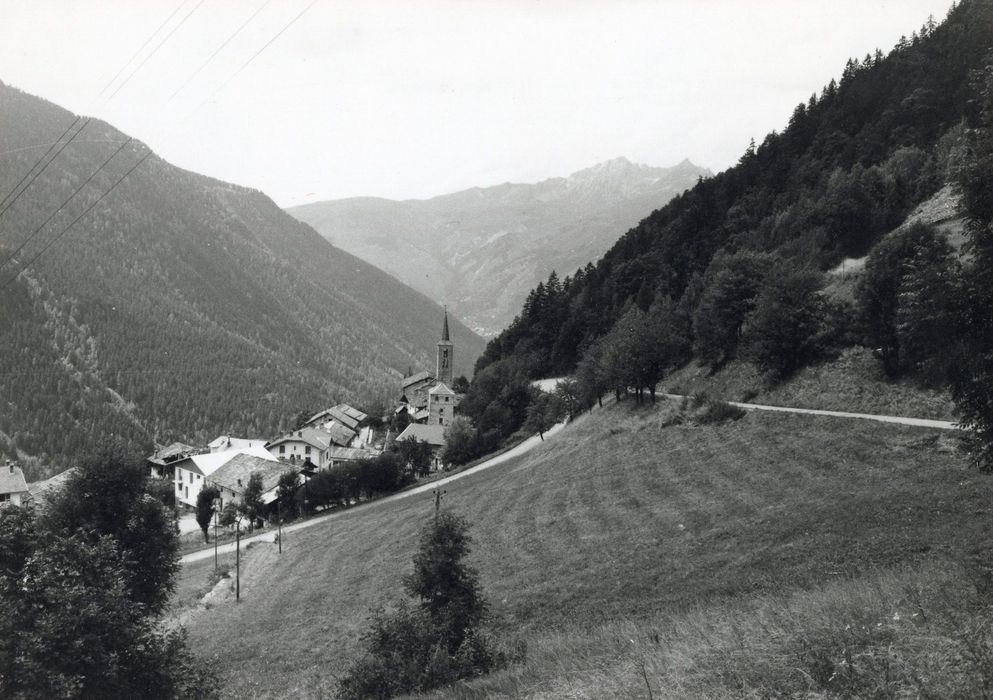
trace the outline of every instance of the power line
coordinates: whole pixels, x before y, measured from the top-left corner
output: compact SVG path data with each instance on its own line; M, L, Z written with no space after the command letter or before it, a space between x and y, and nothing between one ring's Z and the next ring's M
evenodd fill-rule
M188 117L197 111L210 101L272 44L318 2L318 0L313 0L307 6L285 25L244 63L202 102L192 111Z
M129 139L123 143L95 170L90 175L82 184L77 187L61 205L12 252L9 256L0 263L0 269L13 259L34 237L38 235L65 206L117 155L125 147L133 140Z
M0 290L4 289L15 281L18 275L40 258L53 244L59 240L77 223L85 216L100 202L104 199L151 155L152 151L148 150L135 164L115 181L113 185L90 205L67 226L52 239L32 258L15 273L7 282L0 286Z
M0 210L0 218L4 215L28 189L34 182L61 153L69 144L73 142L78 135L85 129L89 122L88 117L79 128L55 153L43 166L38 172L36 172L18 193L5 205ZM78 116L75 123L79 121Z
M170 96L167 101L171 100L180 92L233 40L237 37L246 26L266 7L270 4L271 0L266 0L218 47Z
M50 144L48 150L41 156L15 185L11 190L0 202L1 208L7 201L17 190L38 166L51 152L54 148L69 132L80 120L81 116L76 116L73 121L58 138L56 141Z
M179 4L145 41L139 48L119 70L100 92L98 96L101 96L110 88L127 68L141 53L161 30L167 25L178 12L182 6L186 4L187 0L182 0Z
M108 101L114 98L130 81L134 76L158 51L175 33L206 0L199 0L195 6L187 13L183 17L179 22L152 50L136 67L112 93L106 99Z

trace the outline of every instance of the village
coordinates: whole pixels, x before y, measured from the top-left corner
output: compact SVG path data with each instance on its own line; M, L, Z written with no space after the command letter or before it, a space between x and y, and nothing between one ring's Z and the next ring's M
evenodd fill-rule
M212 506L216 512L242 504L253 475L261 484L262 519L275 518L280 480L293 473L300 488L318 474L395 451L411 454L400 448L419 446L421 455L428 455L428 471L444 469L445 429L452 421L462 396L450 388L464 383L453 378L454 344L451 340L446 309L434 372L409 373L401 380L399 396L389 416L372 416L344 402L321 410L287 432L270 439L221 435L202 447L177 441L159 448L145 460L151 479L174 484L171 502L176 508L177 523L182 512L186 523L191 523L202 490L214 489L218 495ZM73 472L71 468L45 481L28 484L21 468L9 460L0 471L0 501L20 505L43 499L45 494L58 487Z

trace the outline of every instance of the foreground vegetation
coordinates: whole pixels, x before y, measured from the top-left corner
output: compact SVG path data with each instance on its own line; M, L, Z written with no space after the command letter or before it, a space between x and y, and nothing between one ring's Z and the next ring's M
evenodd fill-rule
M174 588L178 564L178 539L165 507L147 493L145 468L119 452L111 452L80 465L61 487L38 504L0 506L0 697L22 699L75 698L213 698L216 690L213 674L188 651L183 631L164 627L159 622Z
M772 609L789 610L824 597L853 598L846 616L881 622L880 609L903 614L895 587L870 606L858 591L905 571L926 583L932 572L948 568L959 585L949 607L978 622L971 611L988 601L993 481L969 469L955 435L820 417L751 414L704 426L696 419L710 410L667 403L634 409L628 403L583 415L531 453L448 486L443 506L472 517L475 548L470 558L491 601L494 627L506 645L526 644L528 662L475 684L506 683L501 692L570 697L571 690L622 687L632 679L645 684L634 657L616 643L633 629L634 648L655 650L644 664L655 694L672 683L653 634L666 632L662 621L691 613L703 628L721 628L728 615L741 616L743 626L765 601ZM242 603L221 605L192 617L189 629L192 648L221 661L225 696L328 697L358 650L370 609L401 595L401 582L422 521L433 510L433 497L426 497L363 507L287 540L280 556L272 544L254 547L243 564ZM202 586L213 566L202 562L183 571L179 590L191 592ZM798 637L845 618L821 619L811 610L809 618L794 616L790 633ZM774 630L770 639L739 655L741 670L760 657L762 645L785 643ZM684 662L702 673L720 657L686 652ZM934 658L958 664L954 644L935 641ZM981 593L965 595L973 576L986 584ZM604 660L586 675L577 671L594 657ZM469 686L451 697L477 697ZM756 689L746 677L740 693Z

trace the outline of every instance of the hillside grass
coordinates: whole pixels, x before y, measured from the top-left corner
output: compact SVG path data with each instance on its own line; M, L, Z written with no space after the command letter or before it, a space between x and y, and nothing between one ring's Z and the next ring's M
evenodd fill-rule
M685 614L723 630L721 619L741 619L746 628L765 600L778 610L803 610L825 595L862 603L846 586L872 586L903 568L924 580L957 567L989 573L993 516L993 480L969 470L952 437L919 429L813 416L749 414L736 421L707 426L674 422L678 407L672 402L637 410L627 403L582 416L530 453L447 486L444 505L469 517L476 546L472 558L493 607L495 631L509 644L520 638L530 646L527 664L450 692L449 698L505 693L509 697L606 697L599 689L618 687L647 698L644 675L657 693L668 682L673 644L656 644L651 656L629 654L621 635L641 649ZM334 681L357 652L369 610L400 597L400 577L409 570L418 529L433 511L433 497L425 495L394 503L368 505L287 539L281 557L272 545L258 545L245 555L241 604L227 603L193 617L189 626L192 648L219 661L227 697L329 697ZM703 669L720 654L686 637L684 666ZM201 564L184 569L179 589L189 597L201 588L213 566ZM788 632L799 638L810 625L797 612L787 632L771 632L769 644L780 644ZM893 587L864 613L871 617L890 605L897 593Z
M786 380L778 383L769 383L752 364L734 360L713 374L709 368L694 361L668 376L661 384L665 392L689 395L700 393L730 401L747 401L792 407L904 416L944 420L956 420L954 405L947 389L934 389L923 387L908 379L896 381L888 379L882 371L879 363L867 348L854 347L844 350L838 358L805 368Z

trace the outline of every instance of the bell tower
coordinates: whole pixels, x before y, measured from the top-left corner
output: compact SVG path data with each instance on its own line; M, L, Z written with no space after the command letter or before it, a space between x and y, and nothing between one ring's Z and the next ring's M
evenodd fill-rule
M436 379L450 387L453 381L453 364L454 346L450 339L447 311L447 306L445 309L442 337L438 344L437 354Z

